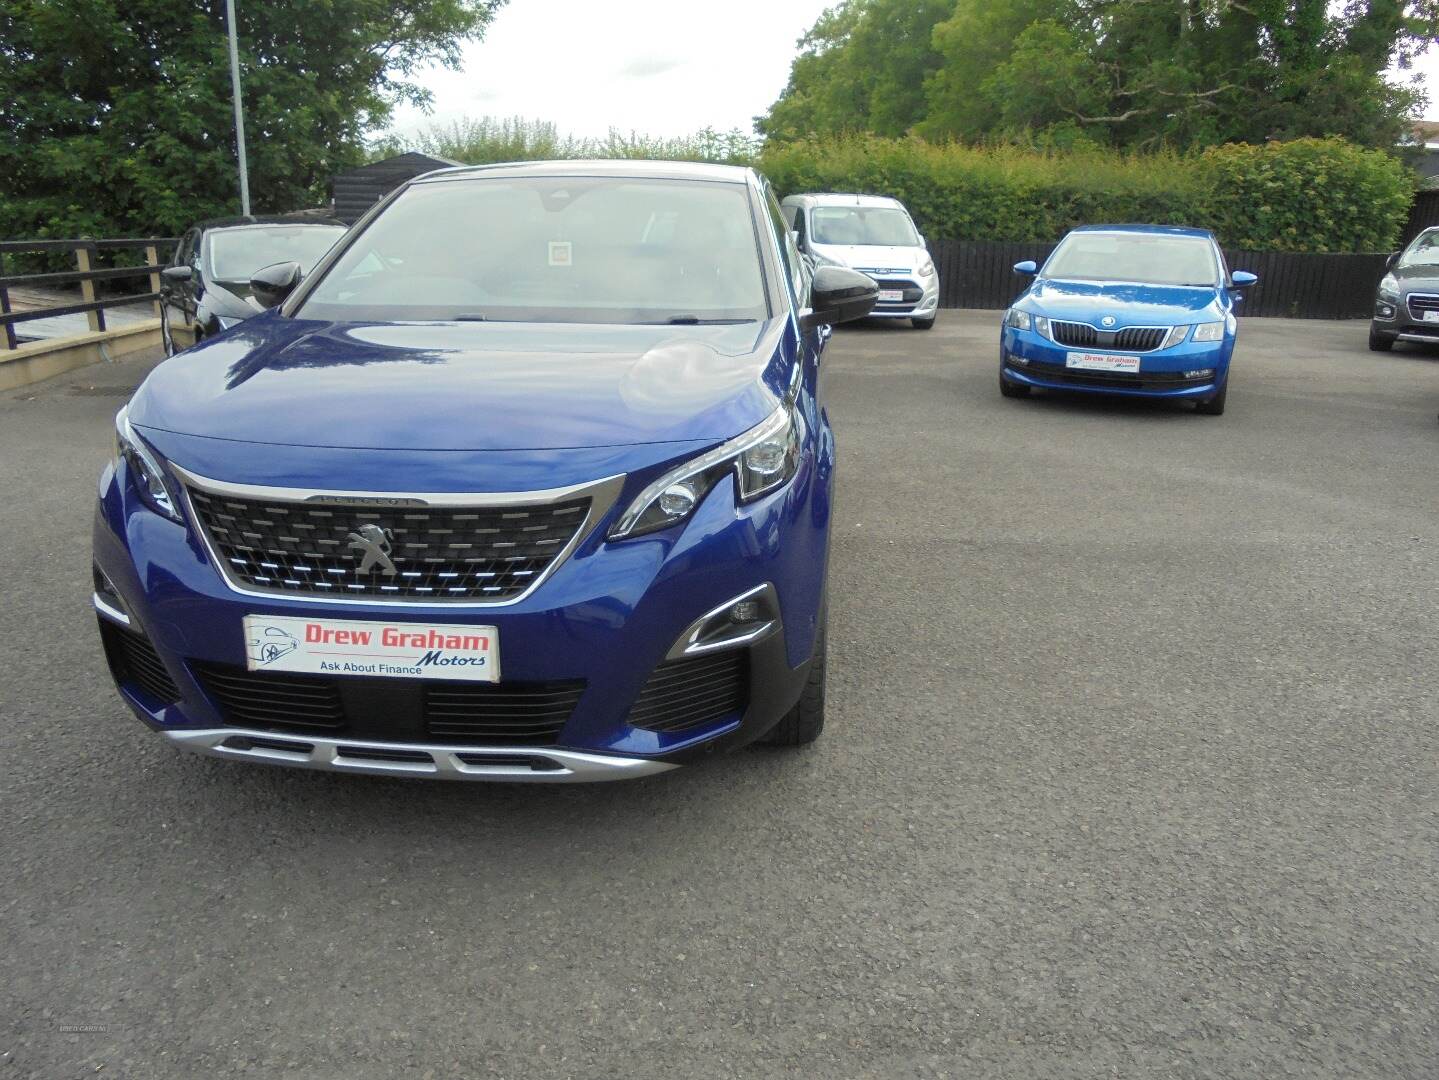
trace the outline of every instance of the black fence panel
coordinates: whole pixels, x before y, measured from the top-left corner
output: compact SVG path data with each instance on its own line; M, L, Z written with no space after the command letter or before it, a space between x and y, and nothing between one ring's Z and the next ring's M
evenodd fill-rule
M1424 229L1439 225L1439 190L1420 190L1415 195L1408 219L1400 240L1400 247L1405 246Z
M1226 258L1231 270L1247 270L1257 275L1260 283L1248 290L1238 311L1247 316L1309 318L1366 318L1371 313L1377 283L1384 273L1387 254L1310 254L1227 251ZM1011 270L1016 261L1033 260L1041 264L1053 250L1053 244L931 240L930 249L941 277L941 307L993 309L1008 307L1028 281Z

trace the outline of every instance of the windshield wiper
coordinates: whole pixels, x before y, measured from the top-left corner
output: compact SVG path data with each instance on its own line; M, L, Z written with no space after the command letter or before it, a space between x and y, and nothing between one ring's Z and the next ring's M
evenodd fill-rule
M745 318L703 318L690 314L678 314L670 317L658 323L645 323L651 325L665 324L672 325L728 325L748 323L756 320Z

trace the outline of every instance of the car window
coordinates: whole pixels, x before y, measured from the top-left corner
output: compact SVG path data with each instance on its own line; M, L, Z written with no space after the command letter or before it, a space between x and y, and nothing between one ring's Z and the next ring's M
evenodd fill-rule
M1398 263L1402 266L1415 265L1432 265L1439 264L1439 230L1432 230L1423 233L1415 239L1403 253Z
M792 300L797 308L807 307L809 302L809 287L808 272L780 206L771 190L766 186L765 195L786 275L788 277Z
M1214 286L1219 279L1213 246L1206 237L1157 234L1102 232L1072 232L1061 243L1044 266L1043 274L1047 278L1100 281L1120 281L1169 285Z
M297 316L349 320L454 320L628 323L683 321L750 321L770 316L748 190L744 184L623 177L521 177L501 176L416 183L385 208L334 262L299 305Z
M221 281L247 281L257 270L276 263L297 262L307 273L345 231L341 226L307 225L276 225L270 226L212 230L208 256L212 277Z
M898 208L854 206L817 206L811 212L811 237L815 243L835 245L868 246L918 246L917 234L907 214Z

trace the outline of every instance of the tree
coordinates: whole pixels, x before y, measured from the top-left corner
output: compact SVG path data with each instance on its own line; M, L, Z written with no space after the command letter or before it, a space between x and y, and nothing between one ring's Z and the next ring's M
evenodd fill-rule
M935 28L935 45L943 60L927 84L928 110L920 130L932 137L974 138L1023 128L1078 130L1096 141L1134 147L1165 143L1182 146L1336 135L1366 146L1393 148L1424 97L1413 87L1387 82L1386 68L1409 63L1439 29L1439 4L1432 0L1347 0L1217 0L1073 0L1046 11L1032 0L958 0L953 16Z
M198 219L239 211L224 0L6 0L0 7L0 237L176 232ZM362 159L364 134L383 126L397 101L425 103L428 93L407 79L422 64L458 65L463 41L480 37L502 0L236 0L251 190L255 212L295 210L322 200L329 175Z
M767 115L756 119L756 129L766 137L784 140L810 134L866 131L887 135L902 135L925 114L924 80L940 61L932 42L934 26L951 13L953 0L846 0L825 12L798 44L800 51L793 65L789 83Z

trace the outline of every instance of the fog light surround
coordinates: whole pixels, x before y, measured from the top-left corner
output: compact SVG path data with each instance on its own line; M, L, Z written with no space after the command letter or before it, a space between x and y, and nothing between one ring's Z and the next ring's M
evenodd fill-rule
M696 619L677 640L666 656L670 660L750 645L780 628L781 622L778 596L773 584L766 583L740 594Z

